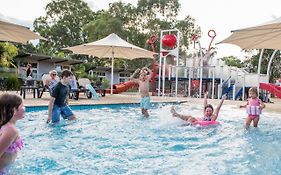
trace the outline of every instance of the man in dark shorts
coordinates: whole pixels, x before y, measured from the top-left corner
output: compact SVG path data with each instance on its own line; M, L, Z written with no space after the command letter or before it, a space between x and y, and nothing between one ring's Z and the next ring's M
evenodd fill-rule
M73 78L73 74L72 72L68 70L64 70L61 75L61 81L55 85L55 86L52 91L48 107L48 117L47 122L48 124L51 120L53 124L54 123L58 123L60 120L60 116L62 115L64 119L72 120L77 119L68 105L68 96L70 91L69 87L69 83L72 79Z

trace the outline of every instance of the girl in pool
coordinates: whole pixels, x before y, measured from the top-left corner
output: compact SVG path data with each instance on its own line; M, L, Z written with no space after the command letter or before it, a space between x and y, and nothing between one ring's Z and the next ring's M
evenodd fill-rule
M260 115L262 110L265 108L265 104L258 98L258 95L257 88L253 87L254 88L250 88L248 92L249 94L249 98L246 104L242 105L240 105L240 108L246 108L247 110L247 114L248 114L246 118L246 129L248 129L252 121L253 121L253 126L256 127L258 126L259 118Z
M0 96L0 173L4 174L4 168L6 167L10 164L14 162L17 156L17 152L23 147L23 144L18 131L15 125L17 121L23 118L24 118L25 108L21 97L17 95L5 93Z
M199 120L208 121L216 121L217 118L221 107L224 101L227 97L226 95L223 95L221 100L219 104L215 110L215 112L212 105L211 104L207 104L207 97L208 93L207 91L204 95L204 114L202 118L200 119L198 119L190 115L183 115L176 112L174 106L172 106L171 111L173 117L177 117L188 122L190 124L195 124L193 123Z

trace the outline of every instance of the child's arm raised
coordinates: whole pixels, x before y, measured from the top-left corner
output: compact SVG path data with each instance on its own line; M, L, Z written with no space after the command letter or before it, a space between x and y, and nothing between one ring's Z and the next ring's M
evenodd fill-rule
M137 74L141 71L138 67L138 69L136 69L134 73L130 76L129 80L133 81L137 81L137 78L135 78L136 74Z
M227 95L225 93L222 97L222 98L219 104L215 110L212 120L215 121L217 118L222 105L225 99L227 99Z
M207 105L207 101L208 91L206 91L204 95L204 110L205 112L205 108Z

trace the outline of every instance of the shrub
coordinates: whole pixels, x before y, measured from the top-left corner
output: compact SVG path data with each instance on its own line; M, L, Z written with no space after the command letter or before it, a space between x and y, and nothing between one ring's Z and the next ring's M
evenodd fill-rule
M4 83L7 90L19 90L20 88L20 83L17 76L12 76L8 77L6 80L5 78L5 83Z

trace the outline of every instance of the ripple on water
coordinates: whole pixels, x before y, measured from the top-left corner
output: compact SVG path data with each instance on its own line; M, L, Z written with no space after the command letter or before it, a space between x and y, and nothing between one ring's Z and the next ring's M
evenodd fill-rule
M19 153L17 161L11 167L11 173L18 174L132 174L251 174L281 174L281 149L277 149L281 146L281 126L275 121L280 121L280 115L266 112L262 115L258 129L252 127L248 130L244 130L245 111L230 105L223 105L218 120L222 123L220 126L204 128L200 127L183 126L185 122L171 116L170 111L171 105L159 105L150 110L150 118L141 117L141 110L137 107L125 107L120 104L120 107L108 108L99 108L75 111L78 121L62 121L56 125L45 125L47 111L26 113L26 118L18 123L21 135L24 140L25 148ZM202 104L193 104L191 105L177 105L176 108L183 113L190 114L198 117L202 116Z

